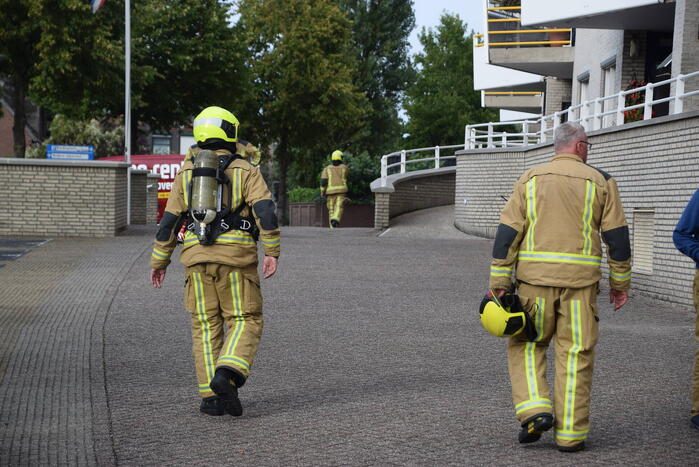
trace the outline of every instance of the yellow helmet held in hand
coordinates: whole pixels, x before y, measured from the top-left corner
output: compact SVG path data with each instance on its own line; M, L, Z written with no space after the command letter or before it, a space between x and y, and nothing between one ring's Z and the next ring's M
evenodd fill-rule
M509 337L514 336L524 331L529 341L533 341L537 338L537 333L535 328L528 313L524 311L517 295L509 292L499 298L495 296L492 290L489 290L480 305L479 311L481 323L486 330L497 337Z
M342 151L338 150L336 150L332 153L331 160L336 161L342 161L343 155Z
M239 123L238 119L230 112L220 107L212 106L206 108L194 119L193 126L194 137L197 142L213 141L236 142Z

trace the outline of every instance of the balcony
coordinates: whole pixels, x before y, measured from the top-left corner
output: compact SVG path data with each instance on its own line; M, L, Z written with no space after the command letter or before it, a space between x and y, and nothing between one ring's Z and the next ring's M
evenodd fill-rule
M543 101L543 92L531 91L483 91L482 99L484 107L538 114L542 113Z
M572 79L574 51L573 47L574 35L572 30L568 28L551 28L523 27L521 23L522 6L511 6L511 2L503 0L485 0L486 15L488 27L483 42L488 51L488 60L490 64L539 75L568 79Z
M521 23L527 27L566 27L598 29L638 30L661 31L672 31L674 23L675 7L675 2L653 0L596 0L574 1L528 0L521 0L522 10Z

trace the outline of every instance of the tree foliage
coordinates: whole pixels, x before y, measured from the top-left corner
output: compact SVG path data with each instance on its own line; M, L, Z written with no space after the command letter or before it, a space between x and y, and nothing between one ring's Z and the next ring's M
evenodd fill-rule
M286 208L287 174L292 163L304 169L304 182L315 181L324 158L334 149L346 147L361 133L368 102L354 84L355 56L350 51L350 22L335 2L328 0L242 0L239 6L241 31L250 49L251 57L250 68L254 81L259 110L255 125L267 143L276 143L275 156L280 176L280 206L283 212Z
M0 18L6 27L0 28L0 54L7 59L0 61L0 73L11 81L15 90L13 106L21 111L24 98L28 97L35 103L75 119L97 118L122 115L124 111L124 0L110 0L94 15L87 0L0 0ZM131 95L133 120L148 123L152 129L164 130L188 122L203 107L213 104L241 109L243 113L251 111L249 81L245 74L245 50L243 42L229 23L231 8L228 2L221 0L143 0L132 3L131 19L132 25Z
M424 51L414 57L418 67L416 83L409 88L405 106L408 117L407 129L409 136L406 143L406 147L426 147L440 145L450 145L464 143L464 126L473 123L480 123L497 119L497 114L494 110L481 108L480 93L473 90L473 70L472 35L467 33L467 25L456 15L444 14L435 30L423 28L419 36Z
M409 36L415 25L415 21L412 0L337 0L352 22L352 34L353 48L357 56L358 70L355 78L357 85L366 95L371 105L371 111L367 117L367 130L352 148L357 152L366 151L375 156L394 150L399 143L402 131L402 123L397 115L405 91L414 78L415 73L409 58Z

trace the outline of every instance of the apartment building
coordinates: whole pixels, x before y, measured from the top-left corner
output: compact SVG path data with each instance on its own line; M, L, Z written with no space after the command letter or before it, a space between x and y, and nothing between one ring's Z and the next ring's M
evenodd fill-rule
M692 0L593 0L564 1L544 0L483 0L486 22L485 33L474 41L474 82L483 95L483 106L505 109L524 109L529 112L548 115L648 83L658 83L671 78L699 70L699 2ZM595 112L614 110L620 102L616 99L602 99L597 109L591 104L576 109L576 118ZM652 105L653 117L672 113L672 101ZM653 98L657 100L673 93L675 83L653 88ZM695 96L683 101L683 111L699 108L699 98ZM607 127L620 123L614 114L605 115L598 126ZM699 90L699 79L695 78L684 84Z

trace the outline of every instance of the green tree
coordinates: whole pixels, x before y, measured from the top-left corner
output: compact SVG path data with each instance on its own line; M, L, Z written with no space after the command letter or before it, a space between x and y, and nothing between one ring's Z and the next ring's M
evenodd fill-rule
M353 47L357 56L358 70L356 77L357 86L365 93L371 105L371 111L367 117L367 132L352 146L355 152L365 151L375 156L395 150L401 140L402 124L398 116L398 111L404 94L409 84L413 82L415 74L409 56L409 36L415 25L415 21L412 0L337 0L352 21L352 33Z
M78 109L82 102L75 94L75 90L101 81L105 63L99 59L109 54L112 49L102 46L107 34L99 25L91 13L89 3L82 0L63 0L59 2L48 2L40 0L0 0L0 21L3 25L0 31L0 76L9 82L14 119L13 135L16 157L24 157L26 115L25 100L29 97L37 103L48 102L49 86L44 78L49 77L65 76L59 87L52 89L53 93L61 96L62 101Z
M256 87L259 109L256 125L267 143L275 143L274 158L279 170L279 202L282 213L287 211L287 179L292 163L305 170L304 181L312 181L308 186L314 186L322 162L332 149L345 147L354 140L361 131L368 101L354 86L353 72L356 68L356 61L350 49L350 23L337 4L330 0L242 0L239 5L241 30L249 46L252 57L250 65Z
M123 115L124 104L124 0L109 0L97 14L92 14L87 0L0 0L0 18L7 27L0 28L0 55L7 59L0 61L0 72L11 81L14 94L12 98L18 119L15 131L16 152L19 157L24 153L23 122L25 97L42 106L73 119L87 119ZM143 0L132 4L132 71L131 90L133 131L139 122L148 123L152 129L165 130L191 121L191 117L207 105L217 104L244 115L255 112L250 103L250 80L245 77L245 45L229 22L232 6L225 0Z
M473 71L472 34L467 34L467 26L457 15L443 14L436 29L423 29L419 36L424 52L416 55L415 60L418 67L417 81L408 89L405 107L409 120L407 124L408 137L406 143L406 147L424 147L460 144L464 142L464 128L467 124L488 122L498 119L496 110L481 108L480 92L473 90Z

